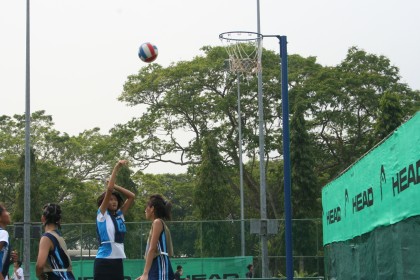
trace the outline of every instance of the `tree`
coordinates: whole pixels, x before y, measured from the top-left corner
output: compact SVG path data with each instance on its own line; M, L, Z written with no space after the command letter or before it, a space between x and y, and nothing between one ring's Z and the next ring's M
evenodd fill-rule
M405 104L404 119L406 119L414 113L419 99L418 92L413 91L405 84L400 82L399 69L391 64L388 58L368 53L353 46L348 52L346 57L337 67L325 67L310 79L305 86L305 91L309 93L310 100L311 130L316 135L317 153L315 157L317 161L317 173L321 174L321 178L325 177L322 181L327 181L332 179L370 149L372 148L374 135L374 124L377 118L379 102L384 93L389 91L398 93L401 104Z
M219 155L217 143L213 136L210 134L203 139L204 143L203 148L203 155L202 162L199 168L197 176L197 182L194 194L194 201L198 214L198 218L204 220L222 220L227 218L231 212L228 201L231 194L229 187L229 181L226 175L226 170L223 165L221 156ZM214 206L217 206L218 211L214 211ZM201 198L207 198L204 200Z
M305 97L296 97L295 108L291 120L290 141L291 139L292 187L293 197L292 201L293 217L298 219L309 218L315 218L321 216L319 202L317 199L320 195L320 190L317 177L314 171L315 163L313 153L314 145L311 137L308 132L304 114L308 105Z
M211 129L219 142L219 148L225 167L231 170L239 170L237 131L237 94L236 75L225 72L224 64L227 54L223 47L203 47L204 56L195 57L192 61L182 61L165 68L155 63L140 69L138 74L129 76L119 99L131 106L146 105L148 109L142 116L112 130L113 137L120 140L123 151L139 164L140 170L156 162L164 162L182 165L197 166L201 163L202 139L207 131ZM244 184L248 189L254 203L250 203L258 213L259 209L259 175L254 171L258 169L259 147L259 126L257 94L257 79L255 77L241 85L243 148L244 157L248 160L247 168L244 169ZM280 94L278 56L273 52L264 50L263 56L264 72L264 106L266 146L265 154L266 166L281 157L281 129L278 125L279 120ZM271 213L276 217L281 217L280 208L277 200L271 196L268 196ZM239 187L234 179L229 184L239 195ZM295 77L300 80L303 75Z
M40 194L39 185L39 178L37 172L38 171L35 153L36 152L31 148L29 162L30 160L30 195L31 199L30 204L30 218L29 216L31 222L40 222L40 212L42 208L42 203L39 199ZM19 188L16 195L16 204L13 210L13 220L16 222L24 222L24 195L26 186L25 185L25 163L26 159L24 154L22 154L19 160Z
M211 129L215 136L224 165L229 170L239 170L237 131L237 93L236 76L225 72L224 63L227 56L223 47L203 47L204 56L196 56L193 60L174 63L165 68L157 64L152 64L140 69L137 74L129 76L119 100L131 106L147 106L143 115L113 129L112 136L121 148L142 169L157 161L194 167L202 163L202 139L207 131ZM401 104L406 108L404 119L412 115L418 103L418 92L414 92L406 85L400 82L399 71L386 57L373 55L352 46L343 62L333 67L324 67L317 63L315 57L304 58L298 55L289 55L289 92L291 99L291 116L294 109L294 95L302 92L308 100L307 125L314 144L315 169L320 186L333 178L372 147L374 135L373 124L376 120L380 97L387 91L399 92ZM260 187L258 169L259 155L257 78L241 84L243 148L245 166L244 171L244 187L250 195L247 199L253 207L252 216L257 216L260 208L259 191ZM282 155L282 136L281 121L278 55L271 51L263 50L263 87L266 179ZM270 217L281 218L283 206L276 195L278 186L267 187L268 212ZM238 181L232 179L229 183L232 190L239 195ZM281 177L269 181L281 183Z
M19 182L19 176L18 157L15 155L3 155L3 157L0 157L0 201L3 202L7 209L13 213L14 213L13 209L16 204L16 194L18 187L17 182Z
M228 225L219 223L212 223L212 221L229 219L231 212L229 200L232 196L229 186L228 180L225 169L218 151L217 142L213 135L209 132L204 138L202 162L199 168L197 176L197 183L194 192L194 203L200 220L209 221L202 224L202 241L197 246L202 253L201 257L210 256L230 256L232 253L231 243L229 242L233 237Z
M314 171L315 166L315 162L312 151L314 147L312 140L307 130L305 118L305 113L308 107L306 95L302 92L294 97L294 112L291 119L291 158L292 168L291 172L292 180L292 206L294 219L300 219L300 221L296 222L293 231L295 239L294 248L296 255L300 256L317 255L317 245L316 234L316 224L305 219L321 217L320 204L320 188L318 184L318 179ZM299 257L299 273L305 272L305 261L303 257Z
M95 128L81 132L78 136L70 136L65 133L61 133L53 128L54 124L52 116L46 115L44 111L37 111L32 113L31 118L31 147L36 151L38 159L42 161L53 161L54 165L67 170L69 176L80 178L80 180L91 180L102 176L107 171L109 164L114 162L119 152L119 148L114 141L105 135L101 135L99 128ZM20 155L24 149L25 115L14 115L13 117L5 116L0 116L0 155Z
M378 118L374 127L376 139L375 140L379 141L383 139L400 125L402 124L403 118L403 111L401 107L401 102L398 94L389 92L385 92L383 96L381 97L380 101L380 105L378 114Z

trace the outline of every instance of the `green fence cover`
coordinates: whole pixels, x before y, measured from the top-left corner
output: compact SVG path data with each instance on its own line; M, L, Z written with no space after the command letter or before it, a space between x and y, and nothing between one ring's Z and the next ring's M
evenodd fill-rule
M419 236L420 228L420 216L415 216L391 225L377 228L370 232L346 241L336 242L329 244L324 247L325 262L325 279L348 280L371 280L376 279L380 280L384 279L401 280L416 280L420 279L420 240Z
M324 187L322 191L323 223L323 241L324 245L334 242L348 240L371 231L377 227L391 225L410 217L420 214L420 115L419 111L411 119L401 126L385 140L349 168L339 177Z
M192 280L213 279L244 278L247 271L247 265L253 262L253 257L249 256L239 257L213 258L176 258L170 259L175 272L177 265L183 265L184 275L181 277L187 277ZM85 260L81 261L72 261L74 276L79 280L93 280L93 266L94 260ZM126 280L132 280L137 278L143 272L144 260L136 260L126 259L124 262L124 274ZM31 262L31 279L36 279L35 270L35 264Z

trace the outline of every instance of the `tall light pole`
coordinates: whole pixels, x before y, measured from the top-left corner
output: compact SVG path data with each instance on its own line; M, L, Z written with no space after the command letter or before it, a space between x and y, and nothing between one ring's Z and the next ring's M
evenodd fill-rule
M258 104L259 126L259 151L260 165L259 163L260 171L260 207L261 225L267 223L266 199L265 170L265 159L264 136L264 125L263 104L262 81L262 72L261 67L259 67L258 76ZM269 278L268 271L268 260L267 237L267 231L260 233L261 245L262 273L262 278ZM257 33L261 34L260 21L260 9L259 0L257 0ZM261 50L262 38L258 38L258 48ZM261 65L261 56L258 56L258 65Z
M30 214L30 159L31 155L30 146L30 0L27 0L26 13L26 76L25 97L26 101L25 104L25 161L24 184L24 252L24 256L23 260L24 264L24 279L30 279L30 229L31 225Z
M293 265L292 242L292 231L291 226L292 222L291 211L291 180L290 153L289 118L288 89L287 37L276 35L263 35L263 37L274 37L278 38L280 47L281 77L282 109L283 143L284 177L285 227L286 259L286 275L288 280L293 280ZM262 92L262 71L258 71L258 90L259 112L260 159L260 182L261 218L261 223L267 220L266 207L265 170L264 172L264 132L262 127L263 123L263 118L262 109L263 105ZM262 232L261 237L262 267L262 278L268 278L268 263L267 240L266 232ZM259 0L257 0L257 32L261 35L260 24L260 9ZM259 65L261 65L261 56L259 56ZM258 41L261 43L261 39Z

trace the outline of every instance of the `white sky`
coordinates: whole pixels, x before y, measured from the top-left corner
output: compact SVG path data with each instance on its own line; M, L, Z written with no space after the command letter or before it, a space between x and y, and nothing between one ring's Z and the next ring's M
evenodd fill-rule
M218 35L223 32L236 30L257 31L257 0L156 0L152 1L128 0L31 0L31 112L44 109L48 115L52 115L57 130L75 135L84 130L99 126L104 134L117 123L124 123L133 117L141 114L141 108L131 108L116 100L128 75L135 74L144 64L136 55L140 44L147 41L153 42L159 48L159 56L156 62L164 66L180 60L189 60L202 53L198 50L205 45L221 45ZM288 53L306 56L316 56L322 65L336 65L344 59L349 47L356 46L370 53L387 56L394 65L398 67L403 80L413 89L420 89L420 16L420 0L288 0L260 0L261 33L265 35L286 35L288 39ZM0 0L0 115L25 114L25 72L26 0ZM264 47L278 52L279 47L277 38L264 38Z

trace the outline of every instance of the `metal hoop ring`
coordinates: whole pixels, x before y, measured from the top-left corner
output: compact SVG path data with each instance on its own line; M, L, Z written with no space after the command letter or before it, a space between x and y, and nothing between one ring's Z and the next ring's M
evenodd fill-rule
M231 31L229 32L225 32L220 34L219 37L221 40L234 41L242 41L244 42L249 41L253 41L263 39L263 35L259 33L255 32L245 31ZM240 35L244 35L253 36L250 38L238 38L238 36L242 36ZM237 37L233 37L230 35L236 35Z

